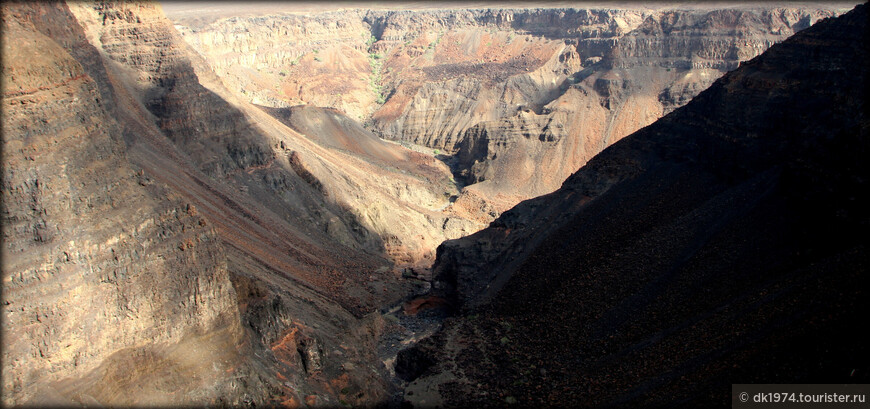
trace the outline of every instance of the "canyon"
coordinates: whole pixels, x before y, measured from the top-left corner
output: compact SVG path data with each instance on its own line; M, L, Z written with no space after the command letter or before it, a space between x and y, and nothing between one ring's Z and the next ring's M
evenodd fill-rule
M791 384L866 382L870 377L870 359L865 340L851 330L870 308L862 282L868 266L867 160L869 122L866 111L868 8L865 4L836 19L828 19L797 34L722 77L684 107L607 148L551 194L520 203L479 233L441 244L434 270L435 288L456 301L460 312L433 336L399 354L397 365L408 375L405 399L414 406L447 406L500 407L512 403L529 407L600 406L657 407L674 404L695 407L728 400L729 385L737 382Z
M591 405L702 402L720 379L806 380L823 373L841 379L843 356L857 357L858 376L867 376L860 340L841 332L865 307L857 290L846 285L866 272L866 242L845 237L867 231L863 197L867 122L862 109L866 55L866 6L834 20L853 5L680 7L389 10L376 8L309 12L200 13L176 3L3 3L3 337L2 400L4 405L241 406L337 407L354 406L570 405L579 395ZM802 367L780 352L767 368L748 363L794 339L790 351L818 358L822 368ZM683 357L649 366L686 339L693 340ZM557 336L577 351L560 350L540 334ZM794 336L769 336L769 325L792 330ZM691 378L693 390L674 383L678 376ZM778 363L795 371L791 377L775 373ZM808 285L818 284L819 299L806 294ZM842 334L842 343L812 331ZM735 336L714 330L742 326Z
M452 206L485 223L523 200L551 192L603 148L682 105L724 73L821 18L834 15L827 9L746 6L735 8L666 10L642 9L508 9L395 11L350 10L308 15L299 13L208 19L179 12L175 22L183 38L206 59L227 86L246 96L252 103L276 107L304 104L332 107L364 123L382 139L423 146L449 164L461 191Z

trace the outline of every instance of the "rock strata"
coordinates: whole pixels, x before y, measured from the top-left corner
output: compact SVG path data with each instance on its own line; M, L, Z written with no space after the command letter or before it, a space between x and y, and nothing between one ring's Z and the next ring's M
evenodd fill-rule
M604 148L683 105L726 72L819 19L846 11L838 6L807 8L744 5L726 8L642 9L500 9L403 11L349 10L309 15L276 15L226 18L205 22L195 17L176 21L185 39L209 61L229 88L243 93L242 99L273 107L307 104L336 108L387 139L425 146L442 154L463 189L461 203L480 203L473 208L457 209L475 219L487 221L525 199L555 191L566 178Z
M200 390L202 400L222 395L232 402L240 402L244 386L228 381L238 375L249 375L237 351L245 348L235 294L220 241L213 228L190 203L166 187L150 182L128 164L120 127L106 111L99 88L80 63L60 45L39 31L28 10L4 6L3 33L16 41L4 41L3 56L3 266L4 331L3 342L3 403L7 405L89 403L93 401L160 404L194 402L193 391ZM186 380L171 378L164 387L148 372L188 352L189 359L213 361L216 369L192 362L174 375L209 373L209 377ZM105 372L122 371L126 380L143 385L136 393L117 384L101 388ZM140 366L131 371L125 360L134 356ZM186 397L180 401L170 395L181 390Z
M836 144L866 130L856 86L844 87L843 75L863 85L863 38L833 29L775 46L769 56L750 61L683 109L678 109L718 76L821 17L837 14L836 8L695 11L555 10L346 11L320 15L217 19L200 25L169 21L156 3L3 3L3 91L2 265L4 313L2 400L4 405L215 406L371 406L390 400L396 375L411 382L415 401L493 403L463 388L477 381L501 402L547 403L530 385L595 385L622 386L646 380L637 363L665 355L680 336L644 349L648 328L686 329L723 322L747 335L725 336L715 351L741 351L734 362L743 365L762 352L740 349L746 339L776 349L760 328L771 322L802 322L786 311L806 311L818 331L833 329L848 309L828 309L796 289L823 275L818 291L852 306L842 265L862 267L865 243L828 240L832 247L817 246L812 237L830 237L839 227L861 228L863 201L848 194L862 189L858 159L867 147ZM485 308L480 322L458 317L429 343L406 353L377 344L383 333L397 329L380 314L387 305L397 314L440 313L451 304ZM553 345L525 334L543 334L572 342L583 350L643 355L635 360L595 363L558 349L592 373L618 376L578 380L568 369L539 364ZM746 287L724 284L702 298L689 290L720 277L723 271L699 269L708 259L750 278ZM521 200L556 189L564 178L604 148L674 109L671 117L613 148L566 181L563 189L505 211ZM435 294L408 301L405 295L428 288L436 246L479 230L502 213L489 229L439 249ZM771 314L743 324L717 313L734 305L736 318L757 301ZM616 397L598 394L601 403L626 402L662 386L652 384ZM783 230L785 238L759 235L742 245L740 233ZM511 374L515 393L491 375L493 367ZM545 308L509 300L523 294L548 301ZM545 325L552 317L590 333ZM620 286L614 270L647 289ZM438 398L427 386L455 379ZM433 331L438 321L423 318L411 327ZM690 283L675 294L664 291L672 280ZM810 62L784 74L785 59ZM718 373L692 374L704 388ZM789 94L811 89L818 98L796 99ZM716 319L686 315L697 305ZM649 306L650 315L630 315L635 305ZM768 255L745 264L740 254ZM796 223L820 213L819 223ZM714 342L697 331L687 338ZM398 356L396 371L383 365ZM811 369L786 361L801 374ZM564 272L582 264L576 276ZM822 311L794 309L805 304Z
M154 3L15 3L3 8L4 56L3 314L13 336L3 337L3 404L214 405L293 404L330 405L343 401L363 406L384 400L387 387L373 346L382 325L376 309L403 297L408 287L393 270L382 237L389 237L394 248L413 247L418 253L397 251L396 259L410 255L411 264L426 257L443 238L438 228L427 246L414 247L412 226L394 224L375 234L343 199L355 193L359 202L371 202L365 170L335 164L358 163L375 176L372 165L331 148L321 148L255 107L234 101L211 70L183 43ZM392 179L435 203L446 198L423 188L418 173ZM448 171L420 162L415 170L446 183ZM435 211L412 210L423 223L444 224ZM344 191L335 179L356 187ZM398 226L409 233L388 236Z

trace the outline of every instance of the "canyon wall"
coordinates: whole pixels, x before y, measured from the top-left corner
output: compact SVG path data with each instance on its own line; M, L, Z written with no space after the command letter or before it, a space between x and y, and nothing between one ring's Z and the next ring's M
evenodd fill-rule
M280 15L217 19L209 23L193 19L175 21L184 38L213 65L227 86L255 103L278 107L301 104L333 107L362 122L383 138L423 146L449 164L462 191L453 205L454 212L486 222L524 199L552 192L570 175L602 149L681 106L723 74L821 18L835 15L847 10L832 4L829 8L766 7L746 5L719 9L646 10L506 9L401 11L344 11L307 15Z
M388 388L374 345L383 322L374 312L411 291L395 263L425 260L450 228L454 238L471 232L470 225L437 210L451 193L448 169L434 160L366 135L379 143L372 152L326 146L301 135L255 106L235 100L203 62L179 38L156 4L134 3L20 3L4 5L4 125L3 234L4 321L11 330L4 333L3 404L226 405L256 404L367 405L385 400ZM411 209L404 201L423 202Z
M402 276L431 264L439 243L471 234L522 199L555 189L567 175L617 139L683 104L724 71L833 10L782 10L655 12L616 10L467 10L422 12L348 11L323 14L220 19L200 26L168 21L157 4L145 2L4 3L3 26L3 403L10 405L208 405L367 406L385 402L393 391L375 345L386 324L379 310L430 284ZM525 227L566 209L533 200L505 214L471 246L442 246L437 291L467 301L501 285L537 242ZM633 168L633 161L584 186L578 207ZM498 235L523 238L505 246ZM483 271L472 278L465 267Z
M249 375L242 366L243 335L235 294L220 241L213 228L194 207L168 188L151 183L128 164L120 127L107 112L98 86L75 57L37 28L26 10L4 6L3 33L15 41L3 41L3 287L4 309L3 353L3 405L89 403L95 400L120 403L177 404L224 396L232 403L240 401L244 382L230 382L240 374ZM161 381L149 373L169 364L178 370ZM114 370L124 372L124 378L103 388ZM140 366L132 371L127 366L131 359Z
M191 158L198 169L209 177L226 181L259 203L291 225L306 219L305 235L313 235L316 243L333 241L374 254L385 253L394 261L412 264L431 259L435 246L446 238L453 238L477 230L481 224L467 221L442 211L448 197L457 192L447 168L433 159L428 159L395 145L381 144L378 149L391 152L392 163L371 163L369 158L333 147L320 145L248 102L240 100L227 90L207 65L187 49L164 18L159 19L159 30L152 28L154 18L131 22L108 15L104 26L100 11L82 8L76 15L89 29L89 40L100 45L112 62L133 73L118 76L137 77L137 84L125 84L129 94L158 119L157 124L181 153ZM130 59L125 52L138 49L139 56ZM408 167L406 158L417 165ZM385 208L397 209L386 213Z

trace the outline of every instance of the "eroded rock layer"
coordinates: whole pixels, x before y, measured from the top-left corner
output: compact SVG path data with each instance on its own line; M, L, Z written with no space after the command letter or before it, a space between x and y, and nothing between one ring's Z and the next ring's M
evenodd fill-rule
M317 143L315 133L345 132L337 128L321 129L312 121L307 136L296 132L283 122L229 92L204 62L190 52L176 53L171 49L186 47L163 16L143 21L159 21L160 30L148 30L137 21L115 20L113 25L102 25L100 10L81 7L76 17L89 23L91 41L103 43L113 61L133 70L142 82L131 91L158 120L158 126L209 177L229 180L246 194L292 225L298 220L309 220L304 228L320 230L296 235L301 241L314 241L315 252L320 243L334 241L348 247L375 253L386 253L394 262L411 264L431 262L435 248L441 241L475 231L483 225L463 220L443 210L456 189L447 168L431 159L416 157L413 169L402 162L413 154L400 146L379 144L381 163L374 163L357 151ZM112 53L125 47L150 52L134 61L121 52ZM366 136L355 129L350 133L364 144ZM127 43L124 47L108 46L113 41ZM169 38L172 47L156 46ZM341 118L342 126L353 128L353 124ZM130 36L118 35L132 30L138 34ZM316 110L300 112L316 116ZM337 254L356 254L336 249Z
M726 70L834 10L745 9L675 12L612 10L461 10L418 13L345 11L322 15L219 19L207 26L173 26L156 4L144 2L3 3L3 374L2 402L7 405L206 405L367 406L388 401L392 386L375 344L386 325L378 310L429 284L421 282L440 242L471 234L520 200L549 191L601 149L683 104ZM469 305L492 296L515 273L547 277L521 269L541 247L558 248L550 234L615 185L657 163L646 150L624 162L603 160L565 185L583 184L577 202L526 201L476 237L442 247L437 291ZM706 194L756 170L751 154L749 166L702 168L699 194L677 200L674 206L707 198ZM414 380L437 362L423 346L420 366L401 358L395 374ZM748 85L767 90L782 78L770 73L748 79ZM778 105L759 114L808 120ZM752 142L761 132L747 123L730 119ZM760 183L733 194L738 202L768 185ZM488 363L469 367L469 379L487 376ZM445 303L435 296L408 311ZM476 331L492 334L493 314ZM467 320L444 333L461 335ZM853 108L850 93L843 104L813 104ZM656 168L655 178L680 171ZM744 157L743 151L725 149L730 158ZM840 174L815 174L812 183ZM533 290L553 285L529 280ZM555 258L543 253L536 266ZM654 154L671 158L670 147ZM448 342L448 354L463 344ZM708 123L692 116L697 129ZM832 119L829 129L846 129ZM540 231L531 225L554 222ZM800 186L803 172L790 179Z
M335 149L322 148L256 108L225 100L216 78L179 37L154 3L4 3L3 94L3 277L4 283L3 404L217 405L266 404L306 405L371 404L385 400L388 387L374 347L382 322L374 311L408 292L385 253L390 247L358 219L340 193L357 194L359 202L377 200L363 194L372 177L390 179L364 160ZM423 184L415 169L434 179L450 179L445 167L426 168L428 161L391 180L413 191ZM425 249L411 241L411 263L424 257L444 237L435 235ZM441 226L437 211L421 210L420 220ZM409 236L396 235L391 248L402 249ZM339 178L356 189L346 189L332 182ZM448 200L439 192L429 194L433 201ZM412 230L412 223L385 227ZM411 155L408 150L390 145L396 153ZM402 211L382 219L406 216Z
M460 186L464 186L454 212L486 222L522 200L554 191L571 174L604 148L686 103L721 75L815 21L847 10L832 4L828 9L744 5L712 10L706 8L665 9L502 9L401 11L353 10L306 15L296 14L214 19L182 18L177 21L184 38L209 61L229 88L258 104L281 107L303 103L334 108L364 122L383 138L425 146L448 162Z
M120 127L103 107L100 90L81 64L55 41L41 33L27 15L31 10L4 8L3 33L16 41L3 41L3 287L4 309L3 354L3 403L11 405L26 403L55 404L98 401L123 403L182 404L225 395L232 403L241 399L245 382L230 382L236 375L250 376L240 352L244 346L236 299L220 241L211 225L199 215L197 209L169 189L149 182L127 162ZM167 364L176 368L164 388L152 373ZM124 379L103 389L107 371L122 371ZM132 358L139 366L131 372L126 364ZM209 375L192 379L178 379L191 374ZM71 379L82 380L72 387Z

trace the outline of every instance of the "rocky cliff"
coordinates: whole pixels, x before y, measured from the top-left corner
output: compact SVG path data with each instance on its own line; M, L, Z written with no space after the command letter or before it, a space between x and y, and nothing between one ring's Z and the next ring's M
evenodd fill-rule
M128 164L120 127L106 110L98 85L78 61L63 46L41 32L31 10L4 5L3 31L5 38L3 52L3 240L2 257L4 313L3 354L3 401L4 405L90 403L94 401L151 404L184 403L224 396L231 402L240 402L246 384L256 387L257 377L239 383L234 377L251 375L239 351L245 350L236 297L220 242L212 226L198 214L196 207L165 187L152 183ZM167 365L176 367L164 380L154 374ZM75 36L75 28L62 26L57 36ZM123 379L111 380L116 372L123 373ZM79 49L78 57L95 52ZM137 362L137 368L127 367L130 360Z
M852 330L869 306L860 279L867 274L868 203L866 197L868 134L870 127L866 110L868 9L863 4L842 17L826 19L780 43L721 78L685 106L604 150L551 194L523 202L474 235L441 245L436 264L436 286L462 305L462 314L448 321L437 335L399 355L399 364L412 380L404 394L411 405L472 405L486 407L515 403L528 406L603 405L624 406L705 405L727 401L729 383L862 383L870 377L870 362L864 340Z
M333 147L321 147L254 106L235 102L216 77L180 39L157 5L146 3L4 4L4 123L3 232L4 322L12 329L3 340L3 400L5 404L217 405L266 404L333 405L342 401L360 405L383 401L388 388L374 346L383 321L371 312L405 295L410 285L401 281L387 254L413 262L425 257L441 241L447 215L422 207L379 215L383 233L369 230L343 198L356 194L357 203L376 203L385 190L367 190L370 185L421 193L435 207L447 198L433 184L449 189L449 171L428 162L377 171L374 164ZM412 222L386 224L411 213L424 223L437 225L424 248ZM414 157L413 152L391 145L385 151ZM453 226L459 236L464 225Z
M381 361L378 337L395 324L383 319L379 311L422 289L437 244L473 233L519 200L554 189L571 172L616 139L686 102L723 70L831 11L639 12L624 10L464 10L424 12L350 11L323 15L222 19L202 25L173 25L156 4L144 2L4 3L3 8L3 378L2 401L9 405L205 405L368 406L389 400L391 371ZM522 204L480 235L442 247L438 291L470 305L493 295L542 246L553 248L549 235L617 182L647 168L641 158L597 162L593 176L575 176L566 186L582 183L580 200L544 199ZM426 369L402 359L396 373L411 379ZM711 165L728 184L741 177L726 165ZM416 299L416 311L444 302L434 299ZM772 75L752 83L764 90L778 79ZM761 120L753 120L721 123L746 127ZM745 152L725 149L729 159Z
M525 199L554 191L571 174L602 149L682 105L724 73L813 22L846 10L833 5L824 9L740 6L711 10L707 9L496 9L401 11L352 10L308 15L278 15L220 19L210 22L187 18L177 21L184 38L212 64L227 85L255 103L279 107L303 103L335 108L363 122L383 138L430 147L448 163L462 189L453 212L486 221Z

